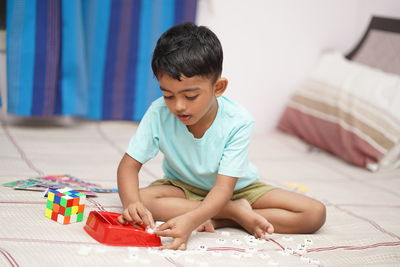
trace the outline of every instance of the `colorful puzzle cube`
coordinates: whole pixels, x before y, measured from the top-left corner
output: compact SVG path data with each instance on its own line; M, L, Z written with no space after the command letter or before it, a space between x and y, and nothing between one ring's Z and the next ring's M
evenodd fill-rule
M83 220L85 206L84 202L86 198L85 194L79 192L74 190L66 189L60 189L58 190L49 190L48 193L45 216L49 218L62 224L67 224L75 222L79 222Z

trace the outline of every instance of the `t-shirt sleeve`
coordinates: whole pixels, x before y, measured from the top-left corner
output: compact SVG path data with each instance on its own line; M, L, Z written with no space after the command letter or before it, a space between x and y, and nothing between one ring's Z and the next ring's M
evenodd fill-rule
M254 121L249 121L248 123L244 124L234 131L229 137L226 143L220 163L218 173L224 175L238 178L244 176L245 172L248 168L249 162L248 156L251 137L252 136Z
M126 153L138 161L143 164L156 156L159 150L158 126L158 119L157 112L150 108L149 109L140 122L135 134L131 139L127 148Z

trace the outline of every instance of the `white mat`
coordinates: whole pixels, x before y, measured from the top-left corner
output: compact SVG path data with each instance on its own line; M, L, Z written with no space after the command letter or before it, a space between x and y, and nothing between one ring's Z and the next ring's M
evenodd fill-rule
M294 138L274 132L254 137L251 153L252 160L259 168L264 180L269 183L288 189L287 182L306 186L311 189L304 193L323 201L327 206L327 223L318 233L311 235L285 235L273 234L268 241L247 243L246 232L236 229L221 229L214 233L199 233L192 235L187 252L156 251L143 248L112 247L99 244L84 232L83 227L89 211L95 209L95 204L109 211L121 212L120 202L117 193L100 195L87 204L84 222L67 225L61 225L44 217L45 201L38 192L19 191L0 186L0 266L220 266L400 266L400 170L376 174L348 165L340 160L318 150L310 150L308 146ZM0 183L42 174L70 174L107 187L116 187L116 168L130 137L136 129L136 124L128 122L89 122L72 120L65 126L37 125L37 121L29 126L1 124L0 133ZM160 155L146 165L141 173L141 185L145 186L154 179L162 177ZM307 253L302 256L290 253L307 240ZM197 249L202 246L207 249Z

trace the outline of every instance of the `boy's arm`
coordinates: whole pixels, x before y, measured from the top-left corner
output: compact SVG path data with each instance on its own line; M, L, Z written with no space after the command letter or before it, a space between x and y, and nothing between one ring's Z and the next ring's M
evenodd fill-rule
M138 174L141 168L142 164L136 160L125 153L119 164L117 174L118 190L119 194L124 210L122 216L119 217L119 221L122 223L135 223L144 224L154 229L154 221L150 212L145 207L141 201L139 191L139 185Z
M200 224L218 214L231 198L238 178L235 178L230 176L222 175L218 175L215 183L213 187L202 202L198 209L193 211L197 216L200 222L198 223Z
M155 233L158 235L168 237L173 237L175 241L170 245L163 248L167 249L186 249L186 243L192 231L202 223L218 214L230 199L232 196L237 179L233 177L222 175L218 175L215 184L199 207L191 211L168 221L159 227Z

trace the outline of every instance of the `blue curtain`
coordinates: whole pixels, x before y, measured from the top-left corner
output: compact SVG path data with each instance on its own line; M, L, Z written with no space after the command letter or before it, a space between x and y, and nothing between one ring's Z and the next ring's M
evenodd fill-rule
M91 119L140 120L149 104L160 95L158 85L152 74L150 65L153 48L159 36L172 25L195 20L197 1L193 0L7 0L7 93L8 113L26 116L40 116L63 115L81 116Z

